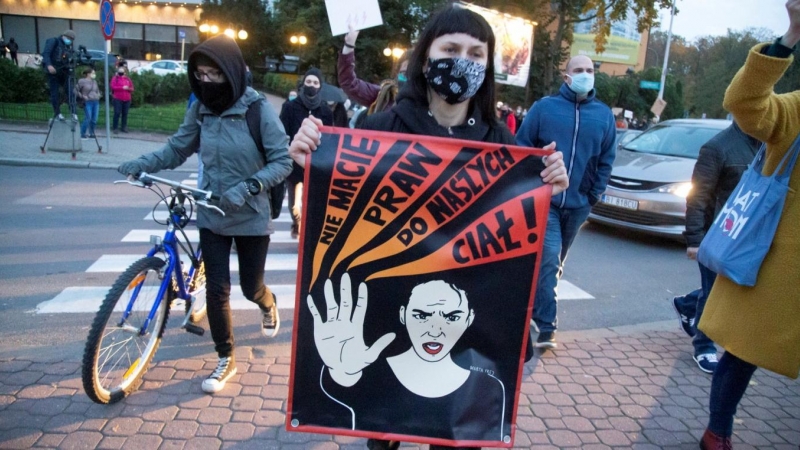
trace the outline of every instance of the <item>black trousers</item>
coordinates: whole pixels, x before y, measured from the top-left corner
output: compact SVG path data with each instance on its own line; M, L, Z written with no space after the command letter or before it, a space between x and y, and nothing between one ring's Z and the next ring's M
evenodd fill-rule
M272 292L264 283L264 269L270 240L270 236L222 236L204 228L200 228L200 244L204 257L207 284L206 290L207 312L212 338L215 344L215 350L221 358L233 355L234 341L230 302L231 283L230 278L230 257L232 242L236 242L238 256L240 285L245 297L263 310L275 305Z
M113 105L114 109L112 130L117 130L118 125L120 117L120 115L122 119L121 124L121 130L127 131L127 126L128 112L132 101L124 101L116 99L113 99Z
M60 70L53 74L47 74L47 77L49 89L50 100L55 116L57 116L60 112L60 106L62 102L60 90L63 88L67 97L68 97L67 102L70 107L70 114L75 114L74 103L74 92L69 83L69 73L66 71Z

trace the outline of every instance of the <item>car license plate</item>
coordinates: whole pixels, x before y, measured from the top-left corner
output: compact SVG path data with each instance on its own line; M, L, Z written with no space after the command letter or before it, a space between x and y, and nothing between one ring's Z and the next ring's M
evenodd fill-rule
M603 195L601 198L601 202L607 204L618 207L633 210L638 210L638 201L626 199L608 195Z

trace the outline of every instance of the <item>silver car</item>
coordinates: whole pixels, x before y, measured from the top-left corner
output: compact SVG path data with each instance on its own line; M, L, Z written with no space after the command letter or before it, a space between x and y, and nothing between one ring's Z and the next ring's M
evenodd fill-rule
M693 169L701 147L722 130L731 125L731 120L677 119L665 121L649 129L618 148L610 179L606 190L590 213L589 221L672 238L683 241L682 234L685 229L686 198L692 188L691 181Z

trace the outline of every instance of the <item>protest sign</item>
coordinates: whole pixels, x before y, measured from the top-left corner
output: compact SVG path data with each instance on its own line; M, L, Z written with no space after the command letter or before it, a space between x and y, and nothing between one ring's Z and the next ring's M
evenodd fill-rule
M331 30L332 37L347 33L351 25L354 30L360 30L384 24L383 22L378 0L325 0L326 8Z
M323 127L322 145L306 160L303 223L297 284L287 430L388 439L445 445L508 447L512 446L525 347L552 187L541 181L544 150L432 137Z

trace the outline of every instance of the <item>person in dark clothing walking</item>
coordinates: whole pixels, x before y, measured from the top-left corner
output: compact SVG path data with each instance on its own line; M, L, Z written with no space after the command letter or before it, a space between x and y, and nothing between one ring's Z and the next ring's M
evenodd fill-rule
M4 38L0 35L0 57L1 59L5 59L7 50L8 50L7 45Z
M422 33L408 64L408 83L401 91L395 106L389 110L368 116L363 123L363 129L507 144L514 144L514 139L507 127L498 121L495 114L493 54L496 41L492 29L480 15L457 5L451 5L433 17ZM290 146L290 155L297 164L304 164L306 154L316 149L320 142L319 126L323 124L315 117L306 118ZM545 158L546 168L541 174L545 182L553 184L553 196L567 188L568 180L561 153L557 152ZM367 446L372 450L396 449L399 444L394 441L370 439ZM431 444L431 449L450 448ZM529 341L530 352L532 357L532 346Z
M324 125L333 126L333 113L326 103L321 100L320 92L324 79L322 73L316 68L311 68L305 74L297 92L298 96L293 100L284 103L280 114L280 118L288 136L295 136L304 119L312 115L320 119ZM303 168L294 163L292 173L286 178L288 194L288 205L292 217L291 234L292 238L298 238L300 230Z
M275 337L280 324L276 297L264 283L265 264L271 236L274 232L270 209L269 189L283 181L291 170L291 160L287 153L288 137L276 113L257 91L246 86L244 58L234 40L221 34L209 39L195 48L188 60L190 86L198 100L187 110L183 123L162 149L120 165L118 170L123 174L135 177L141 173L176 168L197 152L203 163L203 177L199 189L222 193L217 206L225 212L225 217L204 207L197 210L197 224L200 230L200 246L204 258L207 281L206 295L209 326L219 360L217 367L202 384L203 392L217 393L237 371L234 356L234 341L230 303L230 262L231 248L234 242L237 248L240 284L245 298L259 306L262 313L261 330L266 337ZM261 143L255 142L243 118L250 107L260 108Z
M697 261L697 253L704 236L756 154L761 143L743 132L735 122L702 146L692 176L692 189L686 201L686 230L684 234L687 244L687 257ZM701 288L687 295L674 297L672 301L680 320L681 327L693 340L695 362L703 372L713 373L718 363L714 343L701 331L697 330L696 326L700 320L708 297L717 274L698 261L701 278Z
M54 113L54 117L60 120L65 120L60 111L61 99L60 89L65 89L68 99L68 103L73 120L77 123L78 119L76 114L73 88L69 87L70 69L71 69L69 60L76 34L71 30L67 30L61 36L48 39L45 44L43 55L43 61L42 65L46 72L48 83L50 96L50 100Z
M7 44L7 48L9 52L10 57L16 66L18 66L18 56L17 58L19 48L18 44L12 36Z

